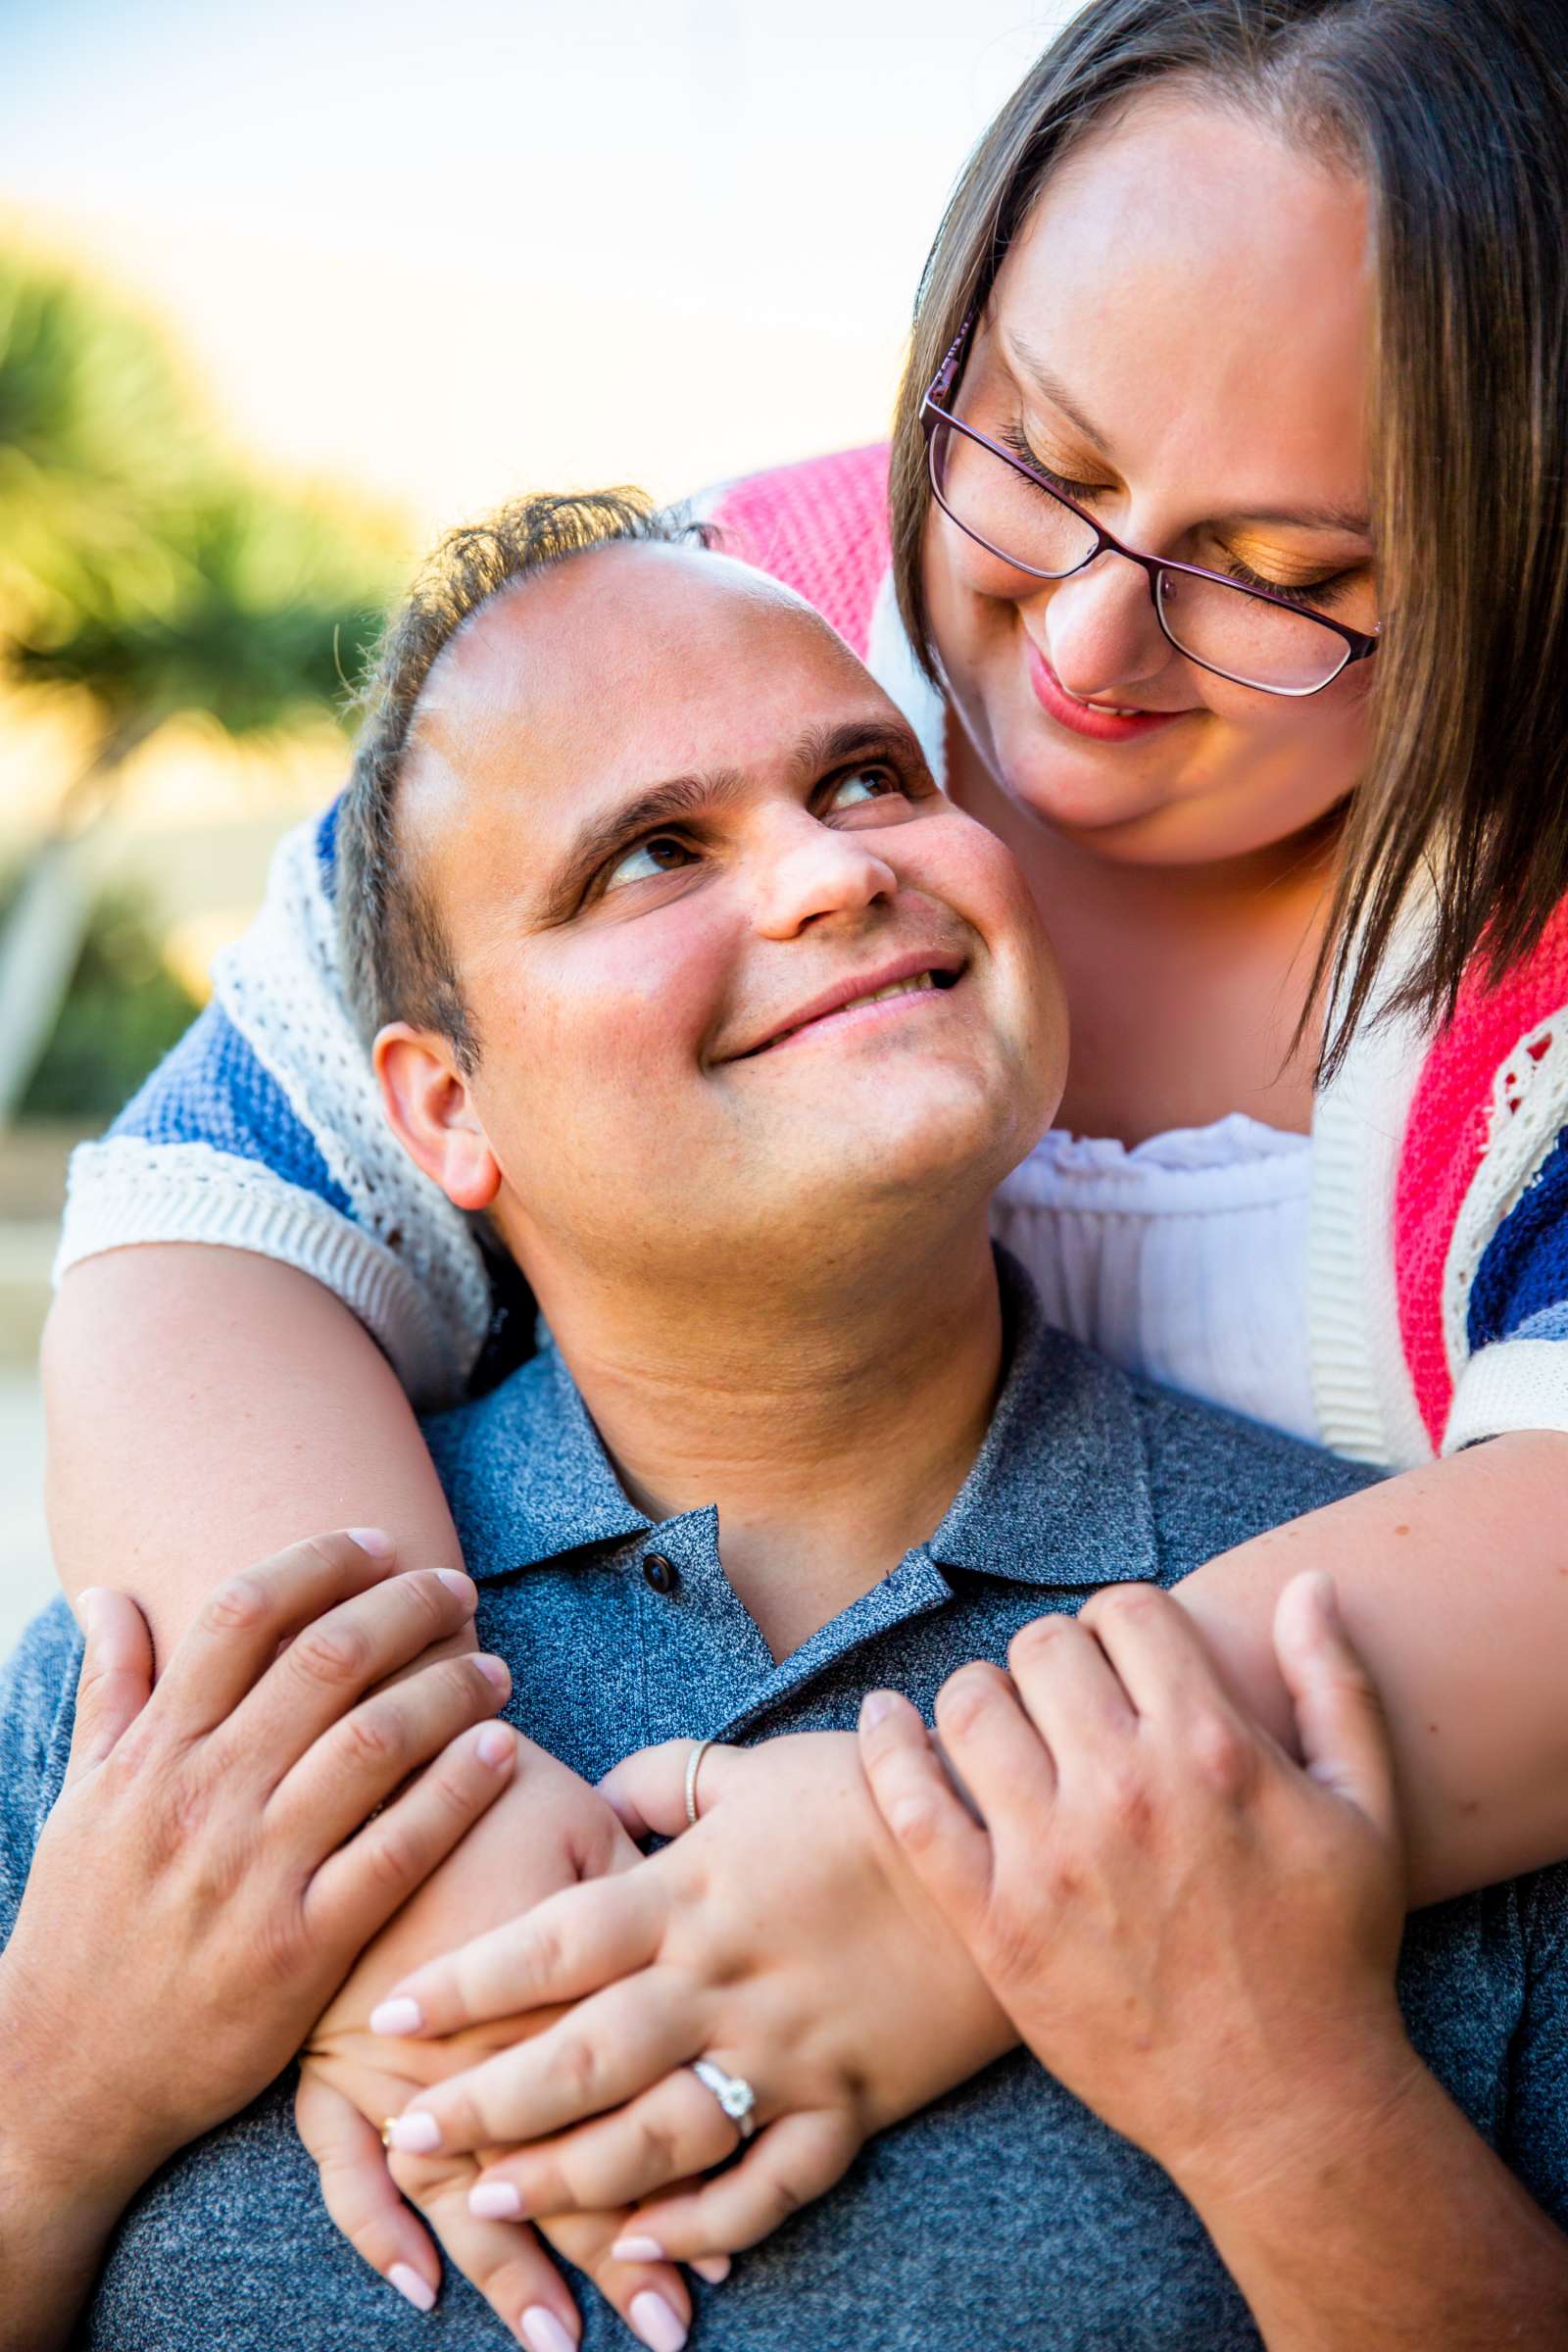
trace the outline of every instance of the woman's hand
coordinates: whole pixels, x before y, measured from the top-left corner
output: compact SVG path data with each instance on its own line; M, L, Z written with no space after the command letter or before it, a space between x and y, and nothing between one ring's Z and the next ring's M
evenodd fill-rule
M1296 1579L1281 1594L1274 1640L1296 1708L1305 1770L1236 1710L1184 1609L1153 1588L1113 1587L1074 1617L1044 1617L1014 1639L1008 1675L982 1663L960 1669L937 1700L942 1747L979 1810L967 1812L915 1711L890 1691L867 1698L860 1740L868 1777L889 1829L1043 2064L1103 2120L1162 2163L1196 2203L1222 2179L1266 2180L1287 2141L1349 2138L1361 2114L1380 2112L1420 2075L1395 1998L1395 1970L1406 1902L1392 1770L1376 1693L1339 1625L1326 1577Z
M589 2210L646 2199L731 2157L738 2131L687 2064L704 2055L756 2086L759 2134L740 2162L713 2180L642 2209L628 2224L619 2250L627 2258L697 2260L751 2245L842 2176L866 2136L938 2096L1007 2049L1016 2037L962 1948L901 1861L870 1801L850 1735L781 1737L753 1749L711 1748L700 1762L700 1824L685 1829L686 1740L628 1759L604 1788L634 1830L686 1834L637 1869L558 1894L528 1915L389 1987L391 2020L405 2031L446 2034L543 2004L579 2003L556 2024L419 2096L398 2121L401 2134L437 2134L445 2154L533 2142L484 2169L477 2185L493 2213L510 2193L520 2213Z
M475 1590L460 1572L391 1573L391 1545L368 1530L365 1544L339 1534L297 1545L220 1588L153 1689L151 1640L134 1604L108 1590L80 1596L86 1634L68 1781L41 1833L14 1931L0 1961L7 2177L44 2204L94 2213L101 2234L158 2164L255 2097L287 2063L360 1950L502 1790L514 1761L514 1734L487 1722L507 1692L500 1661L446 1658L384 1691L374 1688L471 1618ZM75 2276L29 2283L62 2302ZM7 2279L22 2292L12 2242L6 2241Z
M362 1958L314 2034L304 2058L296 2113L302 2138L318 2164L327 2210L366 2260L422 2309L433 2305L440 2281L440 2260L417 2216L422 2214L449 2258L532 2352L564 2352L581 2334L572 2295L530 2227L468 2202L479 2176L478 2159L466 2153L384 2152L378 2132L419 2089L552 2023L553 2012L503 2018L449 2040L406 2039L369 2031L391 1986L421 1959L522 1910L557 1888L645 1866L613 1812L595 1788L542 1749L523 1740L509 1792ZM659 2262L617 2260L611 2251L626 2221L623 2209L556 2218L535 2205L541 2234L595 2284L637 2335L658 2352L675 2352L690 2319L690 2296L678 2271Z

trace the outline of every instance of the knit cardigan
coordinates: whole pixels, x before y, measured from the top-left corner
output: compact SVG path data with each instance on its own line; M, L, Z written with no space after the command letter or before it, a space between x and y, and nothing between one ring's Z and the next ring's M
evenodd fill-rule
M1394 1017L1366 1026L1314 1107L1308 1323L1313 1396L1324 1440L1348 1455L1399 1468L1513 1428L1568 1429L1568 906L1532 957L1495 988L1473 976L1450 1022L1435 1036ZM339 984L332 906L334 811L281 843L259 919L219 964L214 1001L102 1141L75 1153L57 1273L99 1251L140 1242L198 1241L255 1250L326 1282L373 1333L421 1408L460 1396L478 1362L492 1315L491 1284L475 1230L390 1138ZM917 663L898 612L891 580L885 445L772 470L723 487L699 503L724 549L796 588L841 632L911 722L939 780L945 771L946 708Z

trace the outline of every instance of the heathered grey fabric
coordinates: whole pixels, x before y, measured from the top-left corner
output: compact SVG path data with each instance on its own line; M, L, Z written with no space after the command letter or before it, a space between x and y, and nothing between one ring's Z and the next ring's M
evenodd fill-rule
M897 1684L927 1709L948 1671L974 1654L1001 1658L1015 1628L1114 1579L1172 1581L1225 1545L1355 1488L1363 1474L1286 1438L1131 1381L1043 1326L1021 1280L1006 1267L1012 1369L982 1457L934 1540L779 1668L722 1577L710 1510L659 1527L656 1545L681 1570L676 1592L661 1597L640 1573L656 1534L623 1497L560 1359L547 1351L492 1396L430 1426L469 1563L481 1583L480 1637L512 1663L515 1720L579 1771L596 1776L629 1748L681 1732L749 1739L804 1728L850 1728L864 1687ZM1260 2341L1197 2220L1157 2167L1121 2141L1022 2055L870 2145L839 2189L739 2263L723 2288L696 2287L702 2352L1226 2352ZM502 2346L510 2339L462 2279L449 2278L437 2314L420 2318L360 2265L329 2226L291 2125L287 2082L165 2169L124 2221L79 2341L103 2352L359 2352ZM1555 1871L1420 1915L1407 1932L1400 1991L1415 2041L1464 2110L1559 2219L1568 2209L1568 1873ZM63 1779L78 1644L60 1604L34 1623L0 1683L0 1933L9 1933L38 1825ZM587 2352L631 2343L618 2319L584 2291Z

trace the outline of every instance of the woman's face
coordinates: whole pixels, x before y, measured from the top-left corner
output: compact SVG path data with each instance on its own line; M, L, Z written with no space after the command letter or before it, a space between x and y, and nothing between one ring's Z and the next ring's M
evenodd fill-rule
M1289 591L1354 628L1376 622L1367 506L1366 415L1373 332L1365 189L1223 106L1173 90L1145 97L1058 168L1007 257L971 343L956 412L993 439L1022 450L1128 546ZM1107 858L1139 864L1208 864L1285 842L1330 810L1355 782L1365 760L1371 662L1355 663L1319 694L1293 700L1223 681L1178 654L1159 631L1144 571L1110 553L1055 584L1017 571L969 539L933 502L923 557L933 633L962 722L984 765L1022 808Z

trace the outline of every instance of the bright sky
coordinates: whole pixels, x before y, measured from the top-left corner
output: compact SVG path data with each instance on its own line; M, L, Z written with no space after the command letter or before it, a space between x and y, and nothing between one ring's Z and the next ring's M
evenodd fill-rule
M48 243L86 255L173 324L236 436L273 461L362 484L409 509L418 534L522 485L636 479L662 496L769 461L876 436L884 429L914 284L947 192L969 143L1064 15L1070 0L796 0L787 8L710 0L0 0L0 208Z

